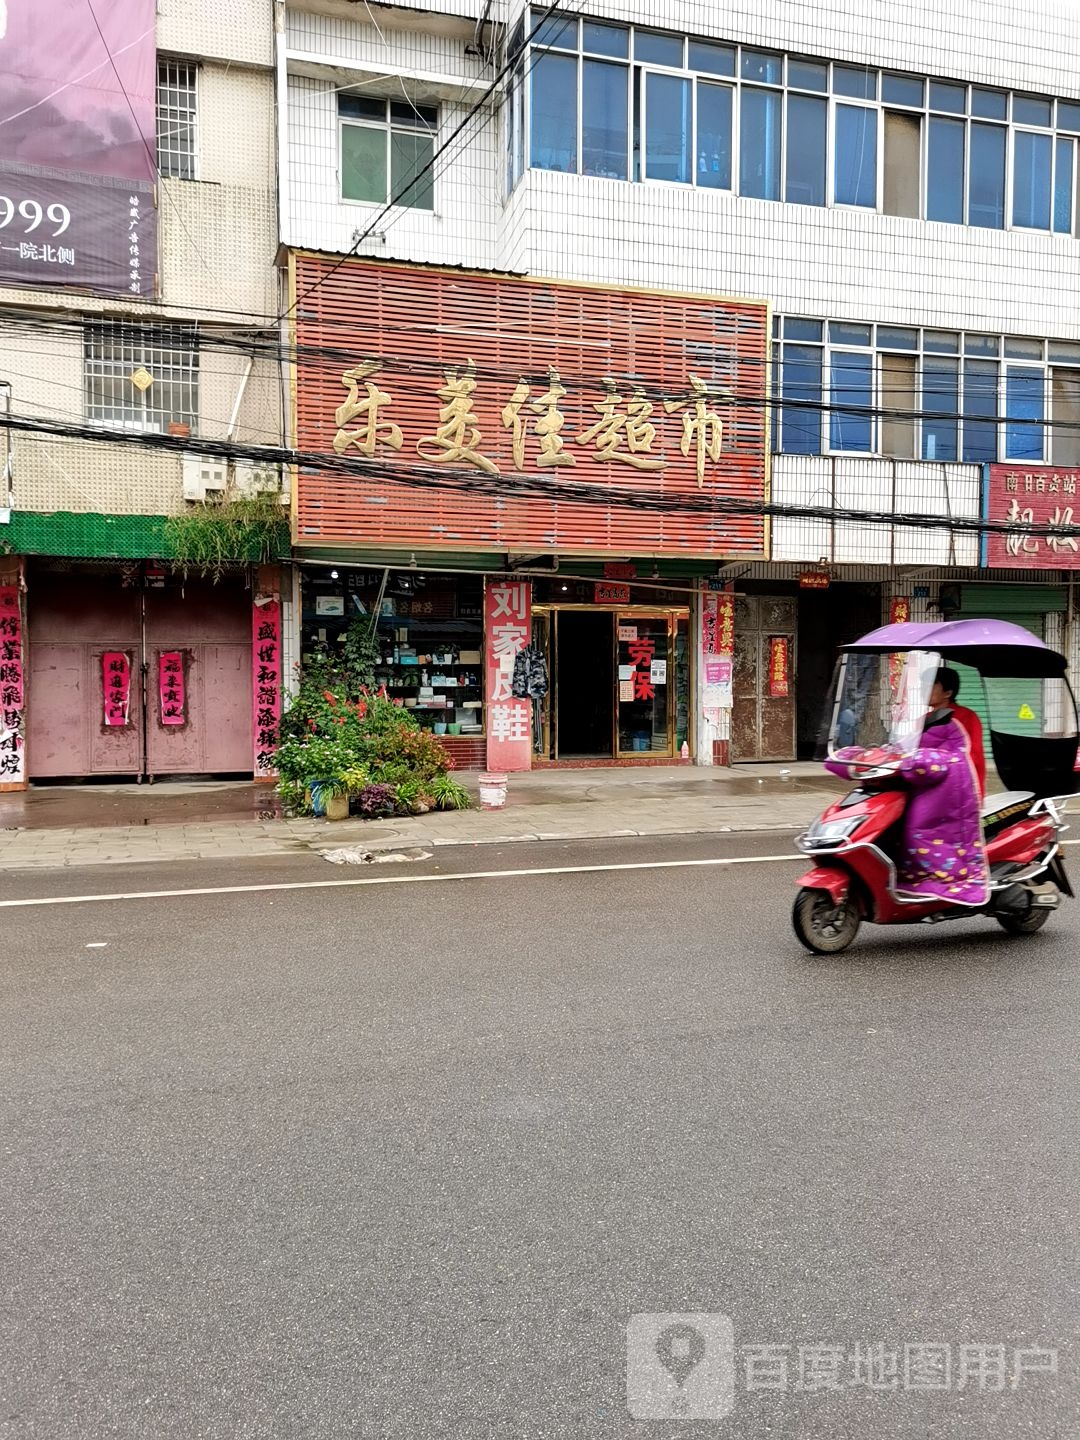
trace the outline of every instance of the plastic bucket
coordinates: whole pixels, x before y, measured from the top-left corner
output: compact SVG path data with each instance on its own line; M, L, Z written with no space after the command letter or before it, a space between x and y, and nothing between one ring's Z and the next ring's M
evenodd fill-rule
M493 810L503 808L506 802L507 786L507 776L503 774L482 773L479 778L479 787L481 810Z

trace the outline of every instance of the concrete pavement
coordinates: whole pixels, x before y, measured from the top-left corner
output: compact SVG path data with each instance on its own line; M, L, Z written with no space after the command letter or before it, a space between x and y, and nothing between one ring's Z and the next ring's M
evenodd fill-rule
M21 797L4 796L0 806L0 870L83 867L88 865L263 858L347 849L376 852L392 849L539 840L606 838L802 827L844 786L813 764L739 766L732 770L678 766L539 771L511 777L505 810L449 812L388 821L281 819L267 786L203 784L142 786L40 787ZM476 796L476 776L461 777Z

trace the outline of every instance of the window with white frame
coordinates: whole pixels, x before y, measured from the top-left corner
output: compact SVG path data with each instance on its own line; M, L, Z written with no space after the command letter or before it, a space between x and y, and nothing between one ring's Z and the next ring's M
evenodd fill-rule
M190 62L162 58L158 64L157 95L157 167L163 177L193 180L197 178L197 89L198 67Z
M166 432L170 425L184 425L195 431L198 417L199 354L194 334L177 327L151 327L112 321L87 324L84 330L84 378L87 419L107 425L156 432Z
M985 463L1001 460L1080 466L1080 344L924 328L827 321L802 317L777 317L774 335L776 407L772 445L778 452L801 454L852 453L927 460Z
M1075 195L1080 103L715 42L630 26L533 11L527 55L511 74L507 106L508 180L511 189L526 166L631 181L659 180L727 191L748 197L819 206L837 206L994 229L1016 228L1080 235L1080 209ZM516 54L525 41L519 25L507 53Z
M381 204L390 203L427 210L434 210L434 184L433 165L438 116L437 107L422 106L403 100L376 99L342 92L338 97L341 193L344 200Z

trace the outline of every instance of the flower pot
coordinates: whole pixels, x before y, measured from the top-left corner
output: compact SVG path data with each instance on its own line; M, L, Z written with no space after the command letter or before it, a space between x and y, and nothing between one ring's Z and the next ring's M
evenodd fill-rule
M448 724L448 733L453 736L458 736L461 732L461 724L456 722Z
M327 821L335 821L347 819L349 814L349 795L343 791L338 791L327 797L325 803L325 810Z
M433 726L433 730L436 735L445 735L447 728L446 722L435 722Z
M326 812L321 786L319 782L311 782L308 787L313 815L317 817L324 817Z

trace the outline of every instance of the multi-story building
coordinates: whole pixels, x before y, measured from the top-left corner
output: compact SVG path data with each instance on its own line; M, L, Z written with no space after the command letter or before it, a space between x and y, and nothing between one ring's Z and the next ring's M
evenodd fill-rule
M127 0L105 6L8 6L0 106L0 406L17 426L41 424L46 431L4 429L4 491L0 503L0 593L10 632L0 713L0 785L58 776L253 773L259 708L274 710L276 697L253 669L253 635L278 624L279 571L239 565L214 579L171 568L167 518L204 501L282 484L272 472L184 449L198 439L232 440L240 447L281 443L282 406L277 344L278 290L272 6L248 0L217 8L185 0Z
M1080 325L1070 301L1079 288L1080 18L984 0L958 24L925 0L885 7L859 0L839 14L792 0L768 7L698 3L494 6L481 0L351 10L310 0L286 7L278 47L282 239L293 260L301 448L369 458L378 475L299 474L296 542L303 573L305 647L318 643L373 596L381 603L388 677L423 708L431 698L465 722L459 693L399 663L439 649L418 619L426 608L469 654L479 644L480 572L527 579L534 605L530 631L551 665L537 757L664 755L687 748L707 763L714 738L731 736L734 759L809 754L836 645L895 614L1008 614L1064 644L1077 542L1070 534L1080 451ZM657 477L581 470L589 421L608 397L630 424L636 395L672 498L695 489L678 467L682 430L663 416L680 405L672 355L702 381L725 438L701 485L721 512L707 537L683 514L619 529L593 511L575 528L546 510L542 475L565 482L570 468L540 472L528 446L510 457L523 396L539 418L552 414L543 346L558 357L564 391L560 433L579 463L573 478L638 488L648 506L663 492ZM499 470L451 505L430 474L464 375L474 426ZM771 376L752 347L732 349L730 326L753 326L754 316L718 302L734 295L770 305ZM735 672L715 656L714 605L705 595L734 589ZM766 381L771 380L769 507L753 464L752 409L766 429ZM652 637L667 683L639 684L626 635ZM685 297L717 297L712 347L693 335ZM630 335L604 328L566 289L586 285L607 316L631 315ZM979 531L986 519L1063 525L1061 537ZM382 430L348 427L374 391ZM528 278L530 287L470 279L472 270ZM516 501L501 479L508 473L530 481ZM483 697L490 737L499 683Z

